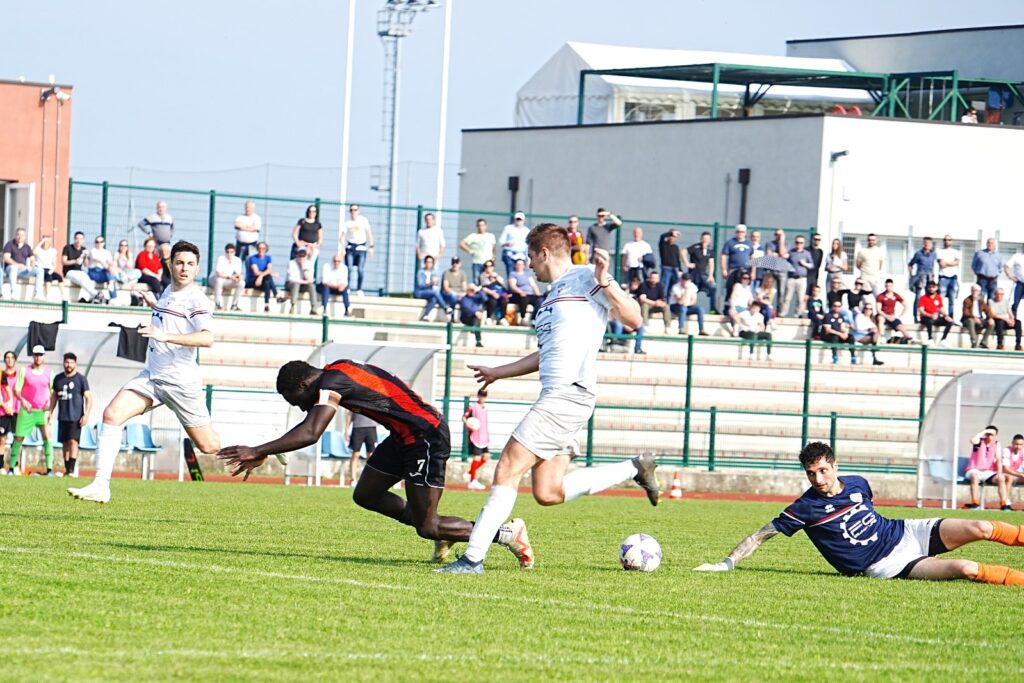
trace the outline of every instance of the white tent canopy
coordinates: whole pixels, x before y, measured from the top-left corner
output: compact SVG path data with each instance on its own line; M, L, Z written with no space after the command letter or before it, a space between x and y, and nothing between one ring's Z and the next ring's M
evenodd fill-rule
M974 370L959 375L940 390L928 410L920 431L918 450L918 503L927 500L939 500L946 506L957 507L957 480L962 477L963 467L971 452L970 437L990 425L995 425L1000 431L1001 442L1006 445L1015 433L1024 431L1024 372Z
M581 71L720 63L727 64L839 72L855 71L844 60L829 58L804 58L728 52L641 48L574 42L567 42L518 90L514 126L519 127L574 125L577 119L579 77ZM695 118L695 104L710 105L712 85L707 83L595 75L588 77L583 122L591 124L624 122L624 106L628 101L674 106L677 115L666 118ZM871 98L863 91L841 89L776 86L769 90L765 100L795 103L871 103ZM744 87L720 84L718 88L720 100L725 103L742 101Z

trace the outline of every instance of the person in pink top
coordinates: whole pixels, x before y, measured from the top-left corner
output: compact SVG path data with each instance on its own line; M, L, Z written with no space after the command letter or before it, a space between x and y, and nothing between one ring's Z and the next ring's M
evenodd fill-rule
M3 468L8 436L13 435L19 404L14 395L14 388L17 378L16 357L13 351L6 351L3 360L4 365L0 372L0 475L6 475L8 471Z
M1011 487L1015 484L1024 484L1024 435L1018 433L1014 435L1010 447L1003 450L1001 465L1001 472L1006 479L1006 484L1007 497L1001 501L1001 509L1009 511L1013 509L1008 497Z
M52 384L52 371L45 366L45 348L41 345L35 345L32 350L32 364L18 373L18 379L15 385L15 395L20 404L20 411L17 418L14 435L14 441L11 446L9 474L16 476L19 472L17 466L23 441L36 427L42 431L46 464L47 476L53 476L53 447L50 426L50 414L49 409Z
M980 484L997 484L1001 501L1007 501L1007 478L1000 471L1000 454L998 440L998 430L994 425L990 425L971 437L972 453L968 461L964 477L969 481L971 493L971 502L964 506L968 509L978 509L980 502Z
M480 483L477 478L479 470L489 459L489 427L488 414L486 406L487 393L486 389L482 389L477 392L477 402L470 405L463 417L463 422L469 434L469 451L472 457L469 472L469 481L467 488L474 490L483 490L487 487ZM475 429L470 428L470 419L476 420Z

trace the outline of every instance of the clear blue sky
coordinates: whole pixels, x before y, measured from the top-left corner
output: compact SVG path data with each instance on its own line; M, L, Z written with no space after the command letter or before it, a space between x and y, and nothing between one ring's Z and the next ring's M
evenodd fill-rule
M324 170L274 169L273 189L293 194L305 183L312 193L336 198L336 170L340 160L346 0L233 0L157 2L41 0L5 5L0 78L45 81L49 74L75 86L72 162L74 176L84 179L125 179L127 167L188 173L136 172L135 179L202 188L218 182L218 189L262 191L266 172L259 169L216 175L197 172L274 164ZM460 129L511 125L516 90L567 40L642 46L783 54L788 39L1024 23L1024 4L1017 0L983 2L862 0L857 2L735 0L731 2L517 0L513 2L458 0L455 5L449 112L448 161L459 162ZM436 9L416 19L413 35L403 41L404 56L400 159L412 168L413 183L399 199L431 203L436 152L443 15ZM375 31L376 14L384 0L359 0L353 86L351 198L369 201L377 197L368 188L366 167L384 162L381 128L383 50ZM446 197L454 201L456 179L453 174Z

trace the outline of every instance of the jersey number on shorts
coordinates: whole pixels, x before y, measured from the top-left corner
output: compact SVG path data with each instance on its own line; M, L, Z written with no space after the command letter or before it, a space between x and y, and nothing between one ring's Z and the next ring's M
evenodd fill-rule
M417 459L417 471L408 474L409 478L415 477L424 473L425 466L428 459Z

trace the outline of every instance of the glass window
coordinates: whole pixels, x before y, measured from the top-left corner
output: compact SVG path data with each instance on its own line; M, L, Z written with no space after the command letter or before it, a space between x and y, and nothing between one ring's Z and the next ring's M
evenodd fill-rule
M885 272L889 274L903 274L907 273L907 263L909 259L907 239L903 238L889 238L881 240L885 256L884 265Z
M660 121L675 120L679 118L677 112L677 105L674 103L653 103L631 102L627 101L624 106L624 122Z

